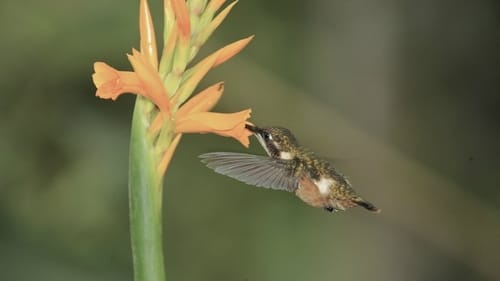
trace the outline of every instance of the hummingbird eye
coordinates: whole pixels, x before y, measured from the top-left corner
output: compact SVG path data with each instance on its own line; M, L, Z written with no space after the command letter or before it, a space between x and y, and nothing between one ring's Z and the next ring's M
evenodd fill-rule
M263 134L263 138L266 140L272 140L272 139L271 135L267 132L264 132Z

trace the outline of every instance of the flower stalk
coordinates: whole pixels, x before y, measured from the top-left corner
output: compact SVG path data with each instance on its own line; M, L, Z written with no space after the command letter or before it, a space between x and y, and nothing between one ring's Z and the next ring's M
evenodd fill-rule
M149 110L150 102L142 97L137 97L132 122L130 145L129 166L129 197L130 219L131 241L133 257L134 273L134 280L165 280L164 258L163 253L162 222L162 178L157 172L157 161L154 157L152 143L143 137L148 132L146 113Z
M96 94L99 98L116 100L122 94L130 93L137 95L132 121L130 145L129 170L129 198L131 239L135 281L165 281L162 230L162 206L163 178L183 133L211 133L234 138L248 148L250 132L245 128L251 109L229 114L210 112L221 97L224 89L222 81L213 85L193 96L194 92L209 70L225 62L238 53L249 43L253 36L242 39L217 50L193 66L189 66L201 47L225 18L237 2L232 3L218 13L225 0L164 0L164 16L163 47L159 61L153 22L147 0L140 0L139 13L140 39L140 51L133 49L131 54L127 56L134 71L120 71L102 62L95 62L94 67L95 72L92 77L97 89Z

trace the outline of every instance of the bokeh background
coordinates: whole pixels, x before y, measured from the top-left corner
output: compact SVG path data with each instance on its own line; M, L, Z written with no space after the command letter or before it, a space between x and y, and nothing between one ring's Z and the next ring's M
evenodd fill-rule
M465 1L328 0L296 1L241 0L204 49L205 53L250 34L258 35L245 51L207 76L204 85L226 80L225 94L216 111L229 112L252 107L254 123L261 125L281 125L290 128L304 145L333 160L337 168L348 176L358 192L384 210L379 216L358 209L333 215L307 206L290 194L254 188L213 173L199 162L196 155L212 151L247 151L234 141L211 135L185 135L167 174L164 204L166 267L168 280L238 280L253 281L292 280L500 280L500 164L500 94L500 2L491 0ZM0 5L0 280L133 280L129 241L127 187L128 138L134 96L127 96L113 102L96 99L91 79L93 61L102 60L122 69L130 69L125 54L138 45L138 1L103 0L99 1L1 1ZM161 29L161 1L150 1L157 21L156 28ZM249 152L263 154L254 140Z

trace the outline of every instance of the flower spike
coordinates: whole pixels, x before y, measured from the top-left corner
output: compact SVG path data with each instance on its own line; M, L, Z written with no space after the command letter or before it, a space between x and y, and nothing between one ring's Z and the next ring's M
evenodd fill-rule
M241 51L250 41L253 36L240 40L221 48L192 66L190 64L204 43L217 27L222 23L236 3L232 3L218 13L225 0L164 0L164 28L162 42L161 57L159 61L153 21L147 0L139 0L139 14L140 48L126 55L134 71L120 71L103 62L95 62L92 79L97 89L96 94L99 98L116 100L121 94L130 93L141 97L136 99L131 129L130 145L129 180L131 238L135 280L148 280L165 281L165 276L162 237L162 202L163 178L175 151L184 133L210 133L234 138L248 148L251 132L245 128L250 117L251 109L229 114L210 112L220 99L224 90L224 85L221 81L205 89L193 96L194 92L209 70L225 62Z
M222 0L182 0L164 0L165 25L162 56L159 61L153 21L147 0L139 0L140 51L134 49L127 56L134 71L120 71L102 62L96 62L94 66L95 72L92 77L97 88L96 95L101 98L114 100L124 93L131 93L145 97L149 105L142 107L146 126L145 134L154 150L158 171L162 176L183 133L212 133L233 138L248 147L250 132L244 128L251 111L250 109L230 114L209 112L221 98L225 85L221 82L209 87L192 97L193 93L209 70L225 62L241 51L254 38L251 36L234 42L210 54L191 67L187 68L201 46L227 16L238 1L233 2L219 12L218 11L226 1Z

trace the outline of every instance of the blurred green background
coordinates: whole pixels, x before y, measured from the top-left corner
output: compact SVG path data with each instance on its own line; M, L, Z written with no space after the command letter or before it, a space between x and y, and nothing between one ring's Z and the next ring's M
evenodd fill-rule
M288 126L303 144L326 157L337 159L336 167L348 176L358 192L384 210L379 216L358 209L333 215L307 206L290 194L250 187L212 172L201 164L196 155L212 151L247 151L235 141L211 135L185 135L178 149L166 177L164 204L166 267L168 280L231 280L254 281L289 280L500 280L500 166L497 161L500 155L500 82L500 1L469 1L343 1L337 0L289 1L241 0L202 52L206 52L253 33L257 36L242 54L210 73L203 85L226 80L225 94L216 111L229 112L251 107L255 124ZM130 69L125 54L138 45L138 1L1 1L0 5L0 186L0 280L133 280L129 242L127 184L128 137L134 97L128 95L115 102L97 100L91 78L93 61L102 60L120 69ZM162 1L151 1L157 28L161 30ZM263 154L255 139L249 151Z

